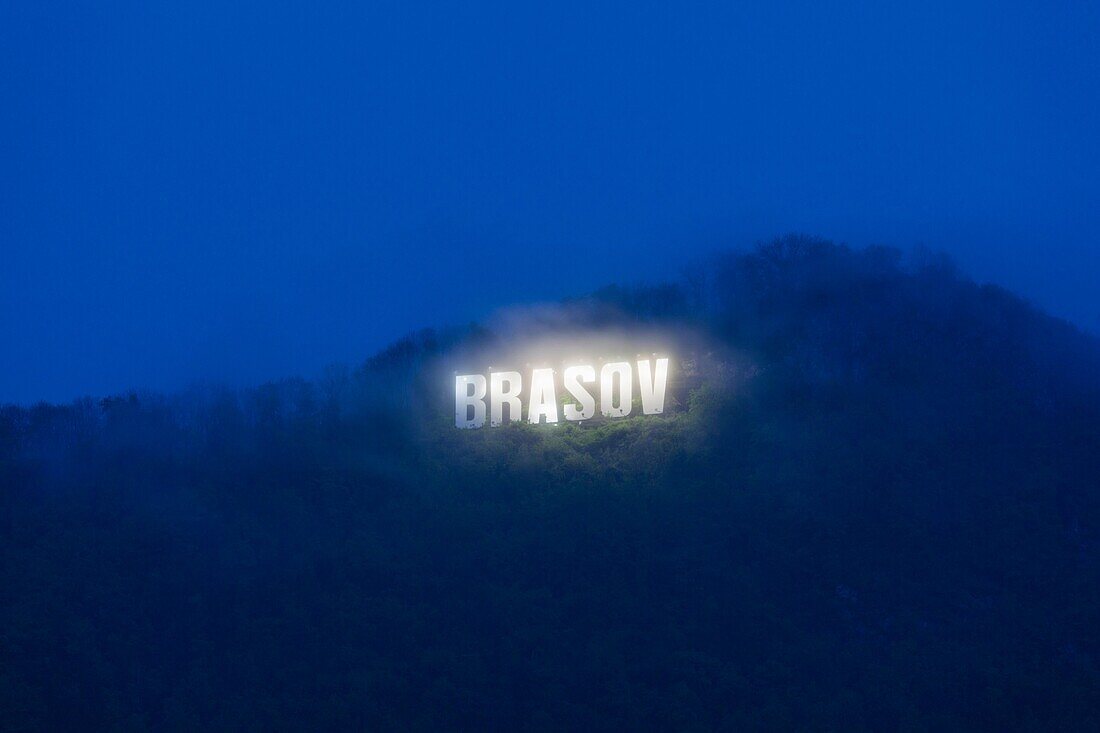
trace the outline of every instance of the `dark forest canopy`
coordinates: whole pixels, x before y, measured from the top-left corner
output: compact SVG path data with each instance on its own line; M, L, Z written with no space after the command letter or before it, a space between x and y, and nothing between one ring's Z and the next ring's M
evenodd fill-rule
M674 284L646 288L610 287L583 299L507 312L486 325L413 334L354 369L334 368L316 382L293 379L238 392L206 386L171 395L140 394L0 410L0 510L4 528L0 588L0 728L164 729L827 730L1097 730L1100 719L1100 342L994 286L977 286L941 257L845 247L791 236L747 252L716 256ZM668 338L684 358L670 414L581 425L525 426L470 432L454 430L448 368L507 350L519 335L552 338L580 332Z

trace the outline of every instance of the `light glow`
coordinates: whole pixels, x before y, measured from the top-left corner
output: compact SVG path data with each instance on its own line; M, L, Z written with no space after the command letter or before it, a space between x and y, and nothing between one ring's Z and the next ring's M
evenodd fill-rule
M497 427L509 422L522 420L524 380L519 371L494 371L490 370L488 380L481 374L455 375L455 425L459 428L481 428L488 412L490 427ZM601 415L607 418L627 417L632 413L634 397L634 375L636 367L642 415L652 415L664 412L669 371L669 358L662 357L653 359L638 358L634 364L626 361L611 361L603 363L599 371L599 403ZM594 418L598 398L585 385L597 383L597 372L592 364L571 364L561 372L551 368L539 367L531 369L527 397L527 422L531 424L555 424L559 422L558 384L574 402L564 401L561 411L566 421L579 422Z
M553 369L534 369L532 373L528 412L528 422L537 425L544 416L549 424L558 422L557 402Z

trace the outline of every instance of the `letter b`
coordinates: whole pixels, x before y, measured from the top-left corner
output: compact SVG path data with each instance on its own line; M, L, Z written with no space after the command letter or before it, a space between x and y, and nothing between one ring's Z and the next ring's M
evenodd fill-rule
M485 399L487 388L486 378L480 374L456 376L455 426L459 428L480 428L485 424L486 410ZM472 417L470 414L472 408Z

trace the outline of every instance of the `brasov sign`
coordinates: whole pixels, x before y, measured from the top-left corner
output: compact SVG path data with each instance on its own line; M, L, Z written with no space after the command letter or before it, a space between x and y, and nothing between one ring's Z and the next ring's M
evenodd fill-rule
M558 387L562 388L575 402L564 402L561 411L566 421L584 421L596 416L597 398L585 385L597 385L597 371L593 365L566 366L561 372L551 368L537 368L530 371L525 390L523 376L517 371L490 371L488 378L481 374L455 375L455 425L459 428L481 428L485 423L488 411L490 426L497 427L504 423L523 419L523 397L527 399L526 420L532 424L559 422ZM598 373L599 412L606 417L625 417L632 413L636 372L642 415L659 414L664 408L669 366L669 358L639 359L634 364L625 361L604 363Z

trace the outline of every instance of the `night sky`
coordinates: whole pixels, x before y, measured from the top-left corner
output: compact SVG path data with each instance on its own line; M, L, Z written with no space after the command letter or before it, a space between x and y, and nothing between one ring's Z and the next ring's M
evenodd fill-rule
M245 384L296 374L313 377L329 362L355 363L410 330L478 319L500 306L578 295L605 284L658 281L716 250L798 230L849 243L944 249L975 279L999 283L1089 330L1100 331L1100 6L1086 2L794 3L420 3L232 3L231 2L3 3L0 17L0 401L64 400L137 388L174 389L199 379Z

